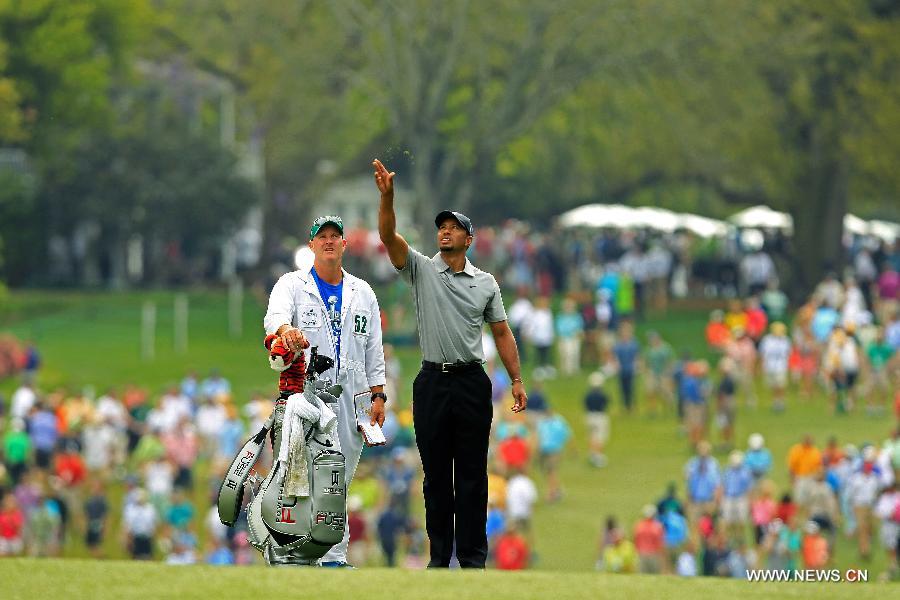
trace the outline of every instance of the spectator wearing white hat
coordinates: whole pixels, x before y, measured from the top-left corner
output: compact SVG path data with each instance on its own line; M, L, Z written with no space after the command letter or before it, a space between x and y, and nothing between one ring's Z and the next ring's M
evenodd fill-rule
M123 513L123 523L126 542L133 559L142 560L148 560L152 558L152 540L158 524L157 510L149 503L145 490L139 490L135 495L135 502L127 505Z
M847 483L847 496L856 518L857 524L856 532L860 557L864 559L871 558L871 543L873 510L877 499L880 486L878 476L875 472L875 455L874 448L870 446L864 450L862 467L851 475Z

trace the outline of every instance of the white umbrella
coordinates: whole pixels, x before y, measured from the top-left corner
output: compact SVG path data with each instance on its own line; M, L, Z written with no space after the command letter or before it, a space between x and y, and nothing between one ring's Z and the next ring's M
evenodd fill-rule
M638 220L640 226L654 229L670 233L674 231L679 225L678 215L672 211L665 209L653 207L640 207L635 210L635 215Z
M727 234L729 226L726 222L690 213L678 214L679 223L678 227L686 229L698 236L703 238L718 237L723 237Z
M868 222L850 213L844 215L843 226L845 231L855 235L865 236L869 234L870 227Z
M900 224L879 220L871 220L869 223L870 233L875 236L887 242L891 243L900 238Z
M606 227L615 228L625 228L639 226L640 219L633 208L617 204L590 204L567 211L559 217L559 224L564 227L591 227L602 228Z
M741 211L731 216L728 220L736 226L744 228L771 228L788 230L792 230L793 226L792 217L787 213L776 211L764 205L758 205Z

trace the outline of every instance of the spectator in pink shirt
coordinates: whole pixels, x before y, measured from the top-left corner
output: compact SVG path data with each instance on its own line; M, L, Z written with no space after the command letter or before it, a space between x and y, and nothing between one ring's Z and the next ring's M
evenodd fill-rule
M192 489L193 483L192 468L197 459L199 452L199 441L189 417L182 417L182 419L173 431L162 436L162 441L168 458L177 469L174 482L174 486L179 488Z
M751 518L754 526L756 545L761 544L765 536L768 527L775 517L777 506L773 497L775 488L774 483L770 480L763 480L758 487L758 495L751 501Z
M884 266L884 270L877 280L878 301L877 308L877 316L882 324L886 323L895 312L900 301L900 273L894 268L890 262L886 262Z

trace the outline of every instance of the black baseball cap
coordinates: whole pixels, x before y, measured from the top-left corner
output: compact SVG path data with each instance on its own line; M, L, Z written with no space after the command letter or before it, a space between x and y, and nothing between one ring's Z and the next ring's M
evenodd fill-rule
M469 218L460 212L445 210L436 215L435 222L436 227L440 227L441 223L448 218L452 218L458 221L460 225L464 228L469 236L474 236L474 228Z

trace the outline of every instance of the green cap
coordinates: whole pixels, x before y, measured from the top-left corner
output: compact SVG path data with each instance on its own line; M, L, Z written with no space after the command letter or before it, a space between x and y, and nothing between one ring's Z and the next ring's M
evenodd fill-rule
M310 229L310 239L312 239L319 231L322 227L328 224L331 224L337 227L343 237L344 232L342 219L340 217L332 215L327 215L316 218Z

